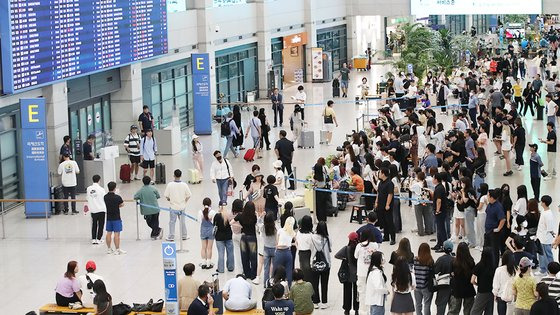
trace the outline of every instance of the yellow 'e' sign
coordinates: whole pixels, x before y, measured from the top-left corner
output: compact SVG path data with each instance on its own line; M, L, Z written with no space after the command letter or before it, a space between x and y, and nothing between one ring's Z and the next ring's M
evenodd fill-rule
M28 117L29 117L28 121L31 123L38 123L39 121L39 119L34 117L39 114L39 112L35 110L40 106L37 105L29 105L28 108Z
M203 60L205 59L203 58L197 58L196 62L197 66L197 70L204 70L203 64L204 64Z

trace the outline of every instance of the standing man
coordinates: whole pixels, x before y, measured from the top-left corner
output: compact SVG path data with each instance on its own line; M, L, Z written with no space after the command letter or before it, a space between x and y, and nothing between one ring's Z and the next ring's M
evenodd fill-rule
M304 87L300 85L299 87L298 85L298 91L293 99L294 99L295 103L299 105L300 106L301 118L303 120L305 120L304 113L304 109L307 97L305 92L304 91Z
M491 109L492 117L494 120L497 114L496 111L499 107L500 110L502 107L502 102L505 102L505 98L503 94L500 90L496 89L497 90L491 89L490 90L490 97L489 95L488 102L490 103Z
M138 119L138 123L141 129L141 131L143 135L149 130L153 130L155 126L154 125L154 119L153 114L149 111L149 107L146 105L143 106L143 111L140 115Z
M484 241L484 247L488 246L492 247L495 262L499 261L499 257L500 247L503 242L502 237L502 229L505 224L505 212L502 205L498 200L502 192L498 189L489 190L488 203L486 210L485 230Z
M538 148L538 144L529 144L530 152L530 178L531 184L534 194L534 198L539 201L540 194L541 172L541 167L544 165L540 156L537 152Z
M145 130L145 136L141 139L140 144L140 159L142 163L143 170L143 174L145 177L149 168L150 170L150 176L153 180L155 171L155 162L157 151L157 145L155 140L153 137L153 130Z
M384 234L383 241L390 241L390 245L394 245L396 242L395 227L393 217L393 210L394 184L389 178L390 173L388 168L380 168L379 178L381 181L378 186L377 198L375 204L375 208L377 213L382 215L384 219Z
M140 210L147 224L151 229L151 236L152 240L162 239L163 234L163 229L159 227L159 207L158 200L161 196L155 186L150 184L152 179L148 176L144 176L142 179L144 186L134 195L134 199L141 204L140 206Z
M174 181L167 184L164 194L165 198L170 202L170 208L173 210L170 212L169 231L167 241L174 241L175 225L177 219L179 217L182 241L188 239L184 213L188 200L191 198L192 194L187 184L181 181L182 172L178 168L174 172Z
M77 163L75 161L71 160L69 155L66 152L63 156L64 161L58 165L58 174L61 175L61 180L63 188L64 199L68 199L69 197L74 200L76 199L76 193L77 179L76 175L80 173L80 170ZM77 214L76 207L76 203L72 201L72 214ZM64 212L67 216L69 209L68 202L65 202L64 207Z
M468 105L468 114L473 128L477 129L477 114L479 106L479 100L476 94L475 90L470 90L470 95Z
M226 121L229 127L229 133L222 134L222 136L225 136L227 140L226 139L226 144L225 148L223 152L223 156L227 157L228 151L231 150L234 155L235 158L237 158L239 154L233 144L234 139L238 137L242 137L241 131L237 126L236 122L233 118L233 112L229 112L227 116Z
M104 197L106 193L103 187L99 186L100 176L95 174L92 178L93 184L86 188L86 193L87 203L89 210L91 214L92 222L92 230L91 228L92 236L92 244L96 245L102 243L102 238L105 221L106 206L104 201Z
M141 139L138 133L138 128L135 124L130 127L130 132L127 136L124 141L124 147L128 154L131 165L131 178L138 181L138 172L140 160L140 147Z
M348 68L346 63L343 63L343 65L341 69L339 70L340 72L340 74L338 78L340 79L342 92L342 97L347 97L347 93L349 82L349 75L350 71Z
M552 250L552 245L555 239L558 226L557 218L553 211L549 208L552 203L552 198L548 195L543 195L540 200L540 203L542 210L539 218L536 236L540 242L542 249L542 254L538 255L540 273L534 274L537 276L547 276L547 268L548 264L554 261Z
M556 114L558 110L558 105L553 101L553 97L551 93L549 93L545 95L546 105L545 103L546 108L547 122L553 124L553 129L556 121Z
M444 253L443 243L448 239L447 234L448 234L446 222L447 218L447 192L443 184L445 174L438 173L433 177L433 182L435 186L432 199L432 203L435 216L437 235L437 244L432 249L439 253Z
M66 135L68 136L64 136L63 139L64 144L61 146L60 151L59 159L59 163L62 163L64 160L64 155L68 155L72 160L71 140L70 136Z
M95 137L92 133L91 135L89 135L86 141L83 145L83 152L84 160L94 160L95 157L93 152L93 148Z
M289 190L295 190L295 186L294 177L292 170L292 165L291 167L293 156L294 150L293 143L285 137L287 134L285 130L281 130L279 133L279 137L280 139L276 142L275 147L275 152L278 160L282 161L282 171L288 176L289 186Z
M112 254L117 255L126 254L126 251L120 249L120 233L123 227L121 218L120 213L120 208L124 207L124 202L121 196L117 195L115 192L117 184L114 182L108 182L108 188L109 192L104 196L104 200L106 205L107 211L107 216L106 229L107 233L106 238L107 250L107 254ZM115 250L113 250L111 246L112 236L114 232L114 238Z
M220 205L227 205L227 191L230 183L233 183L233 172L231 168L231 164L224 158L219 150L216 150L213 154L216 160L212 164L210 172L210 175L212 182L217 184L220 203Z
M283 112L284 108L283 99L283 95L279 93L279 89L278 88L274 88L273 94L271 96L272 105L272 109L274 113L274 126L272 127L276 128L278 125L280 126L284 125L283 124ZM278 119L279 121L279 125L278 123Z
M403 73L399 71L399 72L396 78L395 76L394 82L395 96L398 100L399 99L397 102L400 102L400 97L401 98L405 95L404 82L404 78Z
M540 98L541 98L541 89L543 85L540 74L536 74L534 79L532 83L532 87L535 95L534 100L535 105L538 106Z
M556 172L555 168L556 160L557 145L556 141L557 137L555 132L554 123L548 121L547 126L547 131L548 131L546 139L538 139L543 143L547 144L547 156L548 170L549 176L546 176L544 180L552 179L556 177Z

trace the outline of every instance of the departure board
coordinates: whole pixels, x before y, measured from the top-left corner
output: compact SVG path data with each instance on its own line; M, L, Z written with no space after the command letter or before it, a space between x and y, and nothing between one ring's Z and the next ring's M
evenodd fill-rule
M4 93L11 93L74 77L121 66L167 53L168 49L166 0L1 0L0 5L0 28Z

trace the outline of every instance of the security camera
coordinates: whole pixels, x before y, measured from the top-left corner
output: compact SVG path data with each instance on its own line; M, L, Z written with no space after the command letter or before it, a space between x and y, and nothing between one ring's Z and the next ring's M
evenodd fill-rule
M220 30L220 27L219 26L215 26L215 31L217 34Z

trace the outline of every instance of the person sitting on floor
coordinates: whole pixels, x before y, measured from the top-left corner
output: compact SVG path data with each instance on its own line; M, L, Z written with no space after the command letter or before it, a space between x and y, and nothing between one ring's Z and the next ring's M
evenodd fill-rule
M244 275L240 274L234 278L227 281L223 289L222 294L225 301L224 305L227 310L232 311L247 311L256 308L256 301L252 299L252 288L251 284L247 281Z

